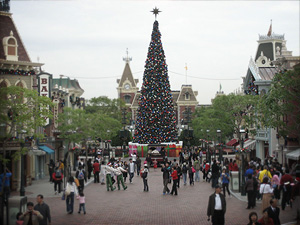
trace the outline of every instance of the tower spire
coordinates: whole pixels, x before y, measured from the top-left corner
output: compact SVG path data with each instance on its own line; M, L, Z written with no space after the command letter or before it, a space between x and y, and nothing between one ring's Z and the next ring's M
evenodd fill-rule
M124 62L129 63L131 60L132 62L132 57L129 57L128 50L128 48L126 48L126 57L123 57L123 61L126 61Z

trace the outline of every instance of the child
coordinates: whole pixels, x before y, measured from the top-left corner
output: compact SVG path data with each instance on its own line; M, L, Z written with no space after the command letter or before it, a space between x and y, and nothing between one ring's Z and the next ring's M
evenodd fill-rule
M149 190L147 179L149 178L147 178L148 172L148 168L147 164L144 164L144 170L142 171L142 175L144 186L144 191L148 192Z
M86 214L85 205L85 197L83 192L82 191L78 194L80 195L76 198L78 199L80 204L79 205L79 209L78 213L80 214L81 210L81 207L84 213L85 214Z
M20 216L23 214L20 212L18 213L17 213L16 217L17 221L16 219L16 225L21 225L25 222L24 221L20 219Z

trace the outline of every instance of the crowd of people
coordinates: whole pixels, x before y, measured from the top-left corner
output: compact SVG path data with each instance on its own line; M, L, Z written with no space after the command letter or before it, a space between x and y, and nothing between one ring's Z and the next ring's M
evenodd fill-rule
M135 175L141 177L143 182L143 192L149 192L148 176L152 160L146 157L143 163L138 155L134 152L128 160L111 158L108 163L104 161L100 155L85 162L83 159L78 162L78 167L74 176L69 176L67 182L65 190L61 188L64 166L62 161L59 161L55 164L52 159L49 164L51 164L50 182L54 183L54 193L58 195L63 192L62 199L66 200L66 210L68 214L72 214L74 210L74 203L75 197L79 202L78 213L82 212L86 214L84 190L85 183L92 178L92 173L94 183L99 183L106 186L107 191L121 190L121 185L124 191L128 188L126 182L133 183ZM285 210L286 206L292 206L295 211L295 219L300 219L300 171L296 169L296 180L290 173L288 167L283 167L275 160L269 159L263 162L256 160L252 160L245 165L246 169L244 176L248 203L246 209L255 209L257 200L261 200L261 208L262 218L258 219L258 214L254 211L249 213L249 225L264 224L274 225L281 224L279 217L280 216L279 199L281 204L281 210ZM172 161L165 157L161 169L163 181L162 195L178 195L181 181L185 185L189 185L193 186L196 182L200 182L200 174L202 171L202 181L209 183L214 190L213 194L209 196L207 210L208 221L211 220L212 224L218 225L225 224L226 202L226 194L231 198L231 193L229 187L231 180L230 171L239 171L239 167L236 160L225 158L222 163L215 159L211 161L204 159L201 151L192 153L185 150L180 153L178 162L176 158ZM34 206L33 202L28 202L26 212L17 214L17 224L51 224L51 219L49 206L43 202L43 195L37 195L37 204ZM170 191L168 184L172 185Z

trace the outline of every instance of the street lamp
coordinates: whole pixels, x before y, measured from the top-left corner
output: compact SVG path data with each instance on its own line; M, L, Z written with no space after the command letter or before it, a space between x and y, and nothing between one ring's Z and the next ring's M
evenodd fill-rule
M240 142L241 158L242 156L241 161L242 159L241 164L241 176L240 174L241 180L241 194L242 196L246 196L245 185L245 180L244 176L245 172L245 167L244 163L245 165L244 152L243 150L244 146L244 139L245 131L244 129L240 129L240 138L241 144Z
M25 181L24 177L25 175L24 171L25 173L24 164L24 155L22 151L23 151L24 145L25 143L23 141L23 137L24 139L25 142L25 138L23 136L27 133L25 132L27 131L21 130L21 138L20 142L21 148L21 181L20 192L20 196L25 196Z
M223 159L223 152L221 144L222 137L222 133L220 129L218 130L217 131L217 135L219 138L219 146L220 144L219 153L219 161L222 165Z
M207 135L207 139L206 146L207 144L206 149L207 153L206 151L208 162L211 163L211 159L209 147L209 134L210 130L208 130L206 131Z

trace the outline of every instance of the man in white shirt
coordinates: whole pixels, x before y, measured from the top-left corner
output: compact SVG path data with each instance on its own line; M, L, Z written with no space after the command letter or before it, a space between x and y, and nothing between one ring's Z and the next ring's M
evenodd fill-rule
M132 179L134 176L135 168L135 164L131 158L130 160L129 167L129 171L130 179L129 177L130 183L132 183Z
M221 192L221 187L217 184L215 187L215 193L210 196L209 199L207 211L208 221L210 220L210 217L212 217L212 224L215 225L224 225L225 223L226 203L225 197L224 196Z

